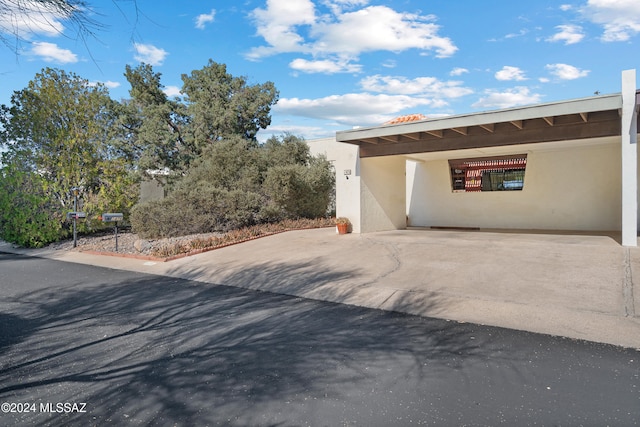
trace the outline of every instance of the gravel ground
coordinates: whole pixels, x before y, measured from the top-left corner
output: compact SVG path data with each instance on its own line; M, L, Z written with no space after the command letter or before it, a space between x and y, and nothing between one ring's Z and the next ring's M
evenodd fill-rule
M200 234L152 240L142 239L136 234L126 231L122 232L118 232L118 252L126 254L153 255L154 252L163 247L173 245L177 243L185 242L186 243L196 238L208 238L214 236L221 236L221 233L212 233ZM78 237L77 242L77 247L73 248L73 239L63 241L50 244L48 247L58 250L86 251L91 250L105 252L115 252L115 233L110 233Z
M186 248L203 248L202 243L213 237L219 237L226 236L225 242L240 242L260 236L264 236L290 230L326 227L334 227L334 218L303 219L287 220L274 224L263 224L239 230L233 230L228 233L222 233L218 232L195 234L169 238L157 239L141 239L138 234L130 232L130 228L119 228L118 237L118 253L153 256L168 256L159 254L175 255L182 252L175 252L176 248L181 249ZM113 231L107 231L103 233L77 237L77 248L73 248L73 239L66 240L50 244L48 248L59 250L86 251L115 252L115 235ZM188 244L195 240L194 246Z

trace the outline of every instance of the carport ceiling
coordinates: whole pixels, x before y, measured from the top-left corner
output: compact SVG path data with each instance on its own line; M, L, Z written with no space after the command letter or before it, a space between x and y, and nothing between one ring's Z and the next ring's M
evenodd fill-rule
M337 132L336 141L360 145L360 157L412 154L456 150L595 138L620 135L621 131L620 113L622 106L621 94L615 94L561 102L456 116L368 128L363 128ZM636 96L640 99L640 90Z

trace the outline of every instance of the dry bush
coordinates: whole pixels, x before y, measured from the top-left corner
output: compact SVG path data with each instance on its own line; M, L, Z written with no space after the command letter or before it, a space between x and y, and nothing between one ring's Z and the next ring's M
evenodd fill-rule
M162 258L166 258L178 255L185 254L198 250L205 250L242 242L256 238L290 230L330 227L334 226L333 219L327 218L311 219L301 218L303 219L286 220L276 223L262 224L231 230L220 236L214 236L207 238L196 237L189 242L173 243L154 250L153 255Z

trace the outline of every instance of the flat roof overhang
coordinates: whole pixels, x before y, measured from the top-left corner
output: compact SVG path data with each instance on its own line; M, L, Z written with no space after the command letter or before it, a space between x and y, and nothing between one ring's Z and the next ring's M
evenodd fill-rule
M621 120L622 98L621 94L611 94L580 99L484 112L446 117L392 125L387 125L336 132L336 141L358 145L361 158L380 156L411 154L503 146L617 136L621 134ZM636 94L636 105L640 104L640 90Z

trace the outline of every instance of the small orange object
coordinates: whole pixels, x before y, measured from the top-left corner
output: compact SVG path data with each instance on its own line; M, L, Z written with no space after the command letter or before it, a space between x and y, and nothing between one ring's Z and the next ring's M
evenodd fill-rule
M347 234L348 232L348 230L349 224L343 223L339 223L335 225L337 226L338 234Z

